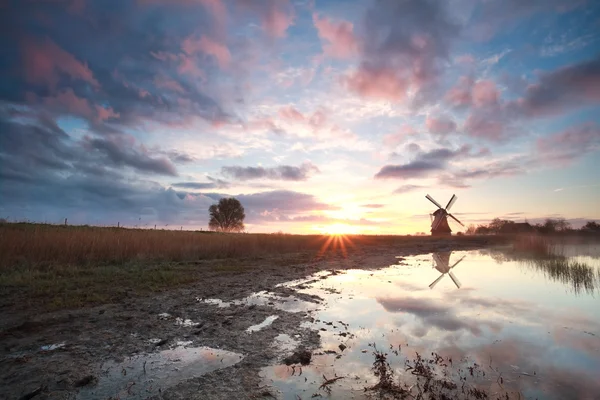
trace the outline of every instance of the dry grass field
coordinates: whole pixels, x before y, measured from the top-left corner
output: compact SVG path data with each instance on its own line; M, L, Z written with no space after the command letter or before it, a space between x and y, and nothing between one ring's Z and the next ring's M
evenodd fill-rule
M268 263L270 267L284 267L329 257L350 256L355 252L374 247L398 248L415 247L431 244L441 239L427 236L373 236L353 235L342 237L314 235L260 234L228 234L207 232L154 230L18 223L0 224L0 306L13 307L56 309L78 307L122 300L128 296L151 293L220 275L241 272L251 268L260 268ZM449 240L458 243L472 241L473 237L457 236Z

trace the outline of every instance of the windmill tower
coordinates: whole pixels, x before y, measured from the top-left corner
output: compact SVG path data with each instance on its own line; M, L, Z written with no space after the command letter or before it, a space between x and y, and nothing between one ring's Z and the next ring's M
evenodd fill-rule
M432 218L431 234L435 236L438 235L451 235L452 230L449 226L447 216L451 217L462 226L465 226L459 220L449 213L450 208L452 207L457 198L457 196L453 194L445 209L429 195L427 193L426 198L439 208L431 214Z
M461 288L461 284L451 270L463 260L465 256L461 258L451 266L449 264L451 252L440 252L436 253L433 253L433 260L435 264L435 268L442 274L428 286L432 290L435 286L446 274L449 275L452 280L457 287L457 288Z

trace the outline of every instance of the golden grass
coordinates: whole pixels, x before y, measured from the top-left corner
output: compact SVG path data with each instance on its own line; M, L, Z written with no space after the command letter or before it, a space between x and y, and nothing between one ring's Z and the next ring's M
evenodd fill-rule
M450 241L472 243L473 237L438 238L418 236L369 236L351 235L345 238L316 235L256 234L228 234L203 232L69 226L21 223L15 224L0 224L0 308L17 306L42 310L70 308L121 301L130 296L155 292L224 274L236 274L253 269L257 271L265 266L281 268L308 262L321 256L338 255L349 255L367 246L386 246L385 250L407 248L418 249L429 243L443 241L445 246Z
M17 265L38 266L42 265L97 264L120 264L133 261L188 261L229 258L242 258L309 251L317 254L328 240L327 235L248 234L231 234L185 231L152 230L35 224L0 224L0 268L13 267ZM356 246L386 245L429 242L441 239L427 236L374 236L348 235L346 242L346 250L351 253ZM473 240L466 236L451 238L456 241Z

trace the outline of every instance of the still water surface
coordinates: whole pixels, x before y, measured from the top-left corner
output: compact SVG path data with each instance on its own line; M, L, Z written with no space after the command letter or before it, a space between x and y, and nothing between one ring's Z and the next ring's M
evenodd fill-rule
M388 360L399 383L414 384L417 378L405 369L405 362L414 358L417 352L428 357L433 351L454 361L445 378L458 382L469 366L478 365L468 384L485 390L492 397L555 399L600 399L600 249L594 245L581 248L565 246L557 252L563 255L535 259L499 250L437 253L389 260L394 264L378 270L349 270L336 275L287 283L303 293L320 296L325 299L323 306L311 312L316 321L308 325L321 330L322 347L308 367L296 368L280 365L264 368L261 372L264 382L277 388L285 399L309 398L316 393L326 396L324 388L319 389L325 378L344 377L329 386L331 398L365 398L364 388L378 382L371 369L374 358L372 345L388 353Z

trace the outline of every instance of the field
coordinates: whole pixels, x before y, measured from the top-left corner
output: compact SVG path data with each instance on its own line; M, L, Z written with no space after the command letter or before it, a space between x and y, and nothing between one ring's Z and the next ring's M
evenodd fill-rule
M228 234L197 231L153 230L36 224L0 224L0 306L17 305L21 307L50 310L85 306L117 301L133 294L146 294L194 282L209 275L237 272L260 266L260 261L267 259L270 265L280 267L343 255L350 255L383 246L401 249L435 245L441 240L427 236L372 236L350 235L342 240L319 235L251 234ZM458 245L487 244L491 238L456 237L449 241Z
M457 236L441 238L426 236L336 236L269 234L223 234L202 232L66 226L35 224L1 224L0 229L0 365L0 398L104 399L113 398L211 399L248 398L309 398L314 394L338 393L332 398L346 398L347 390L369 389L359 380L348 382L336 377L373 362L365 348L369 337L380 346L399 334L387 329L387 323L372 324L368 316L381 314L382 322L409 315L404 324L423 318L448 329L450 334L470 321L469 317L446 321L450 316L432 315L430 310L446 310L446 315L457 311L449 307L459 293L467 297L473 288L445 290L446 303L434 304L438 290L429 290L426 285L446 270L439 266L431 268L431 252L456 264L461 253L471 258L459 265L457 273L464 282L489 270L480 268L479 262L509 263L515 270L538 273L580 295L595 293L600 281L600 271L582 261L554 255L557 239L534 236ZM362 374L369 387L393 397L408 389L392 384L393 366L378 384ZM428 393L432 397L448 396L449 383L434 381L437 392ZM380 369L392 360L374 347L375 366ZM284 336L295 342L293 355L276 344ZM480 392L473 385L465 398L479 398ZM422 369L422 360L407 358L404 362ZM302 353L312 355L314 361L302 366ZM401 304L410 311L395 315L395 304ZM339 360L336 368L322 369L333 361ZM403 335L424 328L404 328ZM434 361L441 368L445 361L437 357ZM477 254L489 252L480 262ZM413 305L419 292L422 302ZM337 348L341 340L348 349ZM305 375L296 379L297 369ZM409 341L419 343L418 335ZM491 304L487 299L476 304ZM475 333L481 328L469 327Z

